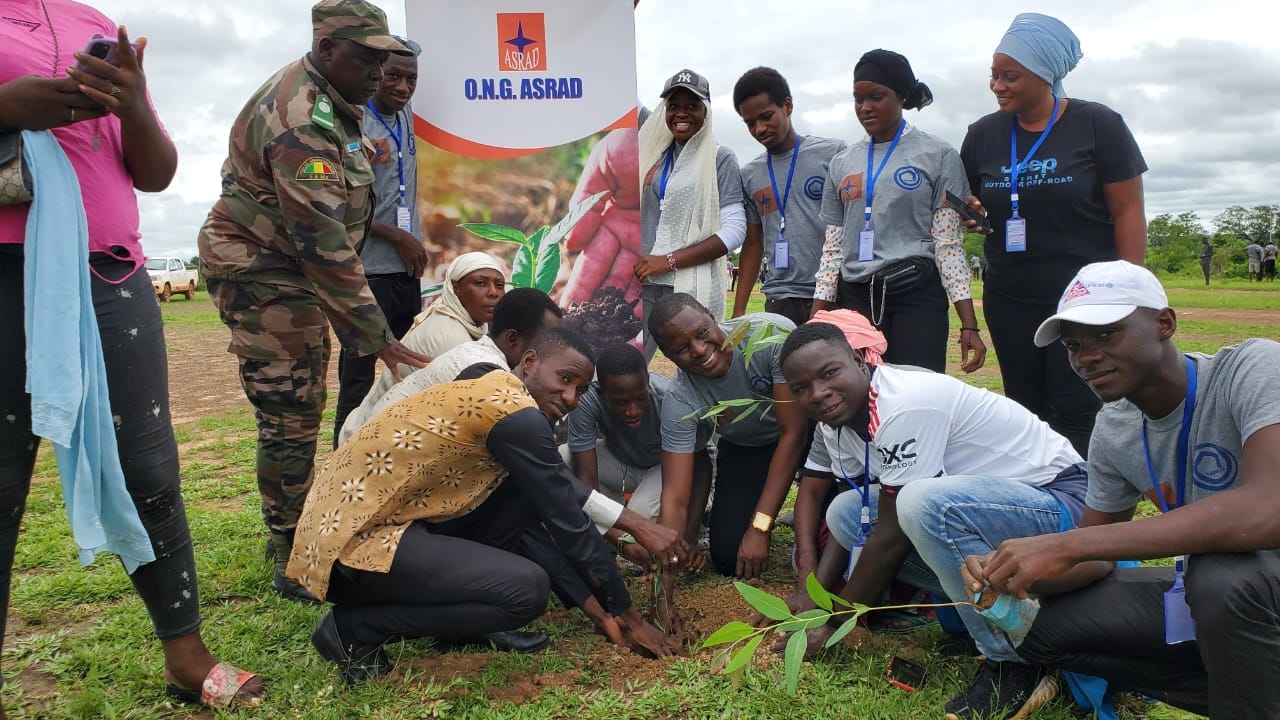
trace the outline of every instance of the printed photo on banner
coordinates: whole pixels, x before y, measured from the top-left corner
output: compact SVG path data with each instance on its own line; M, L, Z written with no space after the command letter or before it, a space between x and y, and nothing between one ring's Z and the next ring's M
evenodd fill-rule
M424 280L424 293L436 292L453 257L480 249L507 262L511 287L535 287L549 293L601 347L634 338L639 330L639 285L631 271L641 249L634 21L631 3L590 0L546 0L537 5L500 1L459 3L448 0L434 0L407 4L408 35L422 47L420 77L412 105L418 148L418 217L436 262Z

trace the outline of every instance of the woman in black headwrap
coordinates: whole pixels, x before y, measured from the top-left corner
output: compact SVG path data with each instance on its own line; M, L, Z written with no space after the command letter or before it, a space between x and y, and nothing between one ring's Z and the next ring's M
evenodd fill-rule
M1141 265L1145 256L1146 226L1141 175L1148 169L1136 142L1120 115L1104 105L1065 96L1061 81L1082 57L1078 39L1063 22L1045 15L1026 13L1017 16L993 54L990 87L1000 109L972 123L960 150L970 186L989 216L993 232L985 240L984 312L999 359L1005 394L1030 409L1068 439L1084 457L1100 401L1072 371L1060 343L1037 349L1032 338L1041 322L1056 311L1056 304L1078 269L1091 262L1121 259Z
M986 350L979 334L969 288L969 276L959 216L942 202L947 190L964 198L969 191L958 152L942 140L906 123L903 109L921 109L933 101L929 88L915 77L905 56L884 49L867 52L855 66L853 91L857 117L868 136L832 158L822 204L822 219L829 226L815 293L814 312L832 305L856 310L870 319L889 341L885 361L945 371L948 328L947 301L953 303L961 322L960 337L962 369L970 373L982 366Z

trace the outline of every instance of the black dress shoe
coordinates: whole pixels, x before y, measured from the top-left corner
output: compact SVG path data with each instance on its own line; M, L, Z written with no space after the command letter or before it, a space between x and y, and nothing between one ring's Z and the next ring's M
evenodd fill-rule
M463 646L489 646L496 650L523 653L532 653L538 651L548 643L550 638L545 632L535 631L502 631L469 638L443 639L437 639L436 648L444 652Z
M280 574L276 573L272 579L272 587L278 594L287 599L310 604L321 604L320 600L304 587Z
M332 609L329 609L321 618L311 636L312 645L322 657L337 664L339 678L348 685L354 685L389 672L391 668L391 663L382 646L372 647L359 647L344 643L340 637Z

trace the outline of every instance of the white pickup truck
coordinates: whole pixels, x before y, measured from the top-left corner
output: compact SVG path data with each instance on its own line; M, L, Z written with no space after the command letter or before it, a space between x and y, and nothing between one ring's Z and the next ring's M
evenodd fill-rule
M184 294L188 300L193 299L198 282L198 272L194 269L188 269L182 259L169 257L148 258L145 267L160 302L168 302L174 293Z

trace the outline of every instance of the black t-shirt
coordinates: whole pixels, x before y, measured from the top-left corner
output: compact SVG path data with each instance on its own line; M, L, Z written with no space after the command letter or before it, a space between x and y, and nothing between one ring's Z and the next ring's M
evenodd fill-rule
M1132 135L1119 114L1104 105L1072 98L1043 144L1019 174L1019 214L1026 219L1027 250L1010 254L1005 251L1005 222L1012 216L1009 169L1012 114L997 111L971 124L960 151L970 186L987 210L994 231L985 239L985 254L988 264L986 286L1012 298L1035 302L1055 302L1076 272L1087 263L1117 259L1113 222L1103 195L1103 185L1133 178L1145 172L1148 168ZM1017 150L1021 161L1041 134L1018 128Z

